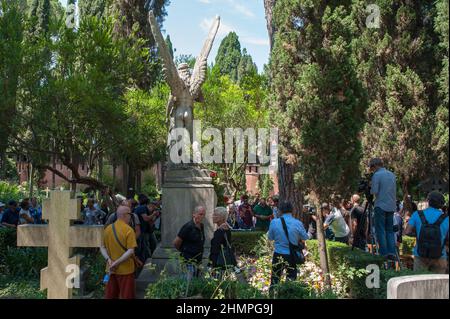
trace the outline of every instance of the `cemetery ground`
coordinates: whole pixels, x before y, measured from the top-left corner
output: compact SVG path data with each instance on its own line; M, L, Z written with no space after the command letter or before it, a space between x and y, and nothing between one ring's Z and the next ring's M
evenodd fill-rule
M267 298L282 299L324 299L349 298L356 299L365 298L386 299L387 282L390 278L418 274L411 270L411 256L414 240L406 237L400 249L403 267L401 271L383 269L383 261L378 257L336 242L327 242L332 283L332 290L325 288L319 265L317 241L311 240L307 242L309 254L306 263L300 267L298 280L294 282L285 282L276 288L273 295L269 297L271 266L272 246L263 232L234 232L233 242L242 272L239 276L232 274L226 275L222 281L206 276L202 279L196 279L189 284L183 279L161 274L157 282L150 285L143 291L137 293L149 299L188 299L192 298L209 299L263 299ZM1 228L0 233L0 298L25 299L46 299L47 293L39 290L39 279L41 270L47 266L47 256L48 252L46 247L16 247L16 230ZM73 298L103 299L104 289L103 279L105 262L98 249L92 248L74 248L72 253L83 255L81 262L81 289L73 289ZM380 266L380 288L367 288L366 279L369 272L366 267L374 264Z

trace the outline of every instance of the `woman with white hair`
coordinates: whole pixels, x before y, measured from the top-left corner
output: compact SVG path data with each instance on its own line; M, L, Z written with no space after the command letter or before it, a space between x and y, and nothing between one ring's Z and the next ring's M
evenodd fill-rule
M214 233L211 242L211 247L209 259L210 261L210 266L214 269L219 269L223 270L229 267L233 267L237 265L233 250L231 246L231 226L227 222L228 217L228 213L227 208L223 207L216 207L212 215L213 223L218 227Z

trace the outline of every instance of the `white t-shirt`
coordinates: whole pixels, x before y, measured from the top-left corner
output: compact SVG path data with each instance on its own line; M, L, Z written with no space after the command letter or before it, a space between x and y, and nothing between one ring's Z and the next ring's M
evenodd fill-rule
M19 215L19 216L26 215L30 218L31 218L31 214L30 214L29 210L27 210L21 209ZM28 222L24 218L20 217L20 224L27 224Z
M345 221L344 217L339 209L333 208L329 215L327 217L325 221L325 224L330 226L335 236L335 237L340 238L348 236L350 232L350 229Z

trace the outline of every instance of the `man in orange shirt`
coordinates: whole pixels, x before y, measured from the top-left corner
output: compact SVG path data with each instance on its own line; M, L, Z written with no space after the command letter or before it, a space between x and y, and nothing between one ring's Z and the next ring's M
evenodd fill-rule
M107 227L104 233L104 247L101 247L101 252L107 261L106 271L109 273L109 280L106 286L105 299L134 299L136 294L135 289L135 279L134 275L135 271L134 254L134 250L137 246L135 232L129 225L130 219L132 216L130 208L125 206L120 206L117 210L117 221Z

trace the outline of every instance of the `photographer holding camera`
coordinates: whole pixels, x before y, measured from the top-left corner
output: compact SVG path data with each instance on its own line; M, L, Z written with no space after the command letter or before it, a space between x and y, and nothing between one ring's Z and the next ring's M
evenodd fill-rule
M375 233L379 247L379 254L390 260L396 260L396 247L395 242L394 227L393 223L394 219L394 213L396 209L396 176L384 167L383 161L379 158L374 158L370 160L369 165L370 170L373 174L371 182L371 194L375 196L374 209L374 221Z

